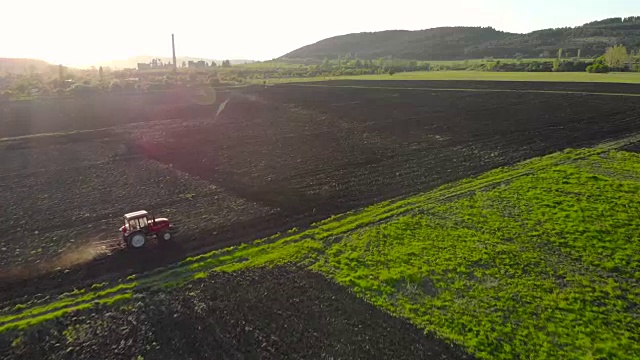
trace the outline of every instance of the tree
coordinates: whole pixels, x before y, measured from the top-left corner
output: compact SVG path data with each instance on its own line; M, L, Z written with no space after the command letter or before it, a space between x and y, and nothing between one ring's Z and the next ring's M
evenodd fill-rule
M593 63L595 64L589 65L586 69L586 71L589 73L606 73L609 71L608 70L607 66L602 64L597 63Z
M633 63L633 70L637 72L640 72L640 50L638 50L635 54L635 56L632 52L632 55L630 57L630 61L634 62Z
M609 72L609 68L606 63L605 57L604 55L595 59L592 65L588 66L586 69L587 72L592 73L605 73Z
M181 65L182 68L185 68L187 66L186 61L183 61Z
M212 61L210 66L214 68L217 67L217 63L214 61Z
M329 61L327 57L325 57L322 63L321 68L324 70L330 70L330 65Z
M626 47L619 45L614 46L607 49L604 56L606 65L610 68L615 69L622 69L627 61L629 57Z
M222 65L222 67L229 68L227 67L231 67L231 65L230 60L223 60Z
M100 66L98 71L99 75L100 82L102 82L104 79L104 71L102 66Z
M58 73L60 82L63 82L64 80L65 70L64 66L60 64L58 68Z
M110 91L113 92L121 92L123 91L123 87L121 83L116 81L115 81L110 84Z
M94 88L88 84L82 83L77 83L70 87L67 91L70 94L80 96L87 96L93 94L97 92L97 89Z

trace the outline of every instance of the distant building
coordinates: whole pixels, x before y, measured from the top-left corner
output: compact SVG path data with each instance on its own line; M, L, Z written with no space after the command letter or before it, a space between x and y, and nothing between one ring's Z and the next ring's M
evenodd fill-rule
M199 60L201 61L188 61L188 68L194 68L198 69L202 68L206 68L209 66L207 62L203 60Z
M137 69L140 70L161 69L172 69L173 67L172 63L163 63L162 59L154 59L149 63L137 63Z

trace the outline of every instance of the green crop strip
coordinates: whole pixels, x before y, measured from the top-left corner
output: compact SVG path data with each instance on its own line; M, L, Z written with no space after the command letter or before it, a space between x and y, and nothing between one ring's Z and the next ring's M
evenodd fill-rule
M122 284L105 290L100 292L93 292L86 294L79 292L83 296L73 297L67 293L61 300L48 304L40 306L35 306L17 314L0 316L0 332L17 327L23 327L60 316L74 310L90 307L92 302L111 303L114 298L118 298L122 299L122 294L138 286L136 282Z
M640 176L640 155L629 153L611 152L569 164L555 166L515 180L505 185L354 232L327 249L325 257L312 267L329 275L375 304L410 320L418 325L464 345L477 355L486 358L634 358L640 351L638 332L640 328L640 220L640 182L614 176L607 177L585 171L593 167L614 168L626 175Z
M70 295L48 305L14 310L23 312L0 317L0 331L24 328L93 304L125 299L146 288L179 286L193 279L205 277L212 271L234 271L254 267L295 264L324 273L374 304L444 338L461 344L481 358L634 358L640 351L640 220L640 155L611 149L624 145L623 141L610 143L594 149L570 150L499 169L416 196L382 203L320 222L305 231L275 236L251 244L212 252L188 259L171 267L149 273L98 293Z

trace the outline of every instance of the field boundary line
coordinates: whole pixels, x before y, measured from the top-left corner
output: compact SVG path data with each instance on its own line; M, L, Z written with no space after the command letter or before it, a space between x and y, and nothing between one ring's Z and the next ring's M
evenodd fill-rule
M584 95L616 96L631 97L640 97L640 93L635 94L631 93L592 92L584 91L571 91L549 90L521 89L480 89L458 88L439 88L417 87L406 87L384 86L367 86L345 85L330 85L308 84L301 84L285 83L283 84L277 84L277 86L317 87L336 88L370 89L387 90L403 90L426 91L459 92L504 92L527 93L552 93L561 94Z
M88 129L76 130L53 132L45 133L41 133L26 135L22 135L11 137L4 137L0 138L0 143L5 142L24 140L37 138L56 137L62 137L72 135L91 133L97 133L113 129L115 126L111 127L107 127L95 129Z
M0 143L33 139L44 138L55 138L62 137L85 134L97 133L111 131L119 131L128 126L144 124L163 122L188 121L190 122L199 121L206 119L205 117L195 118L196 119L182 118L158 119L142 120L117 124L111 126L93 129L83 129L63 131L39 133L33 134L13 136L4 137L0 137Z

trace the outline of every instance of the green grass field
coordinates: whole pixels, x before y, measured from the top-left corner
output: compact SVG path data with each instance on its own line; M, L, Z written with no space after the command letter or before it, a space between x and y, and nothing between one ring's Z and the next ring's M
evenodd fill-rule
M499 81L534 81L557 82L592 82L615 83L640 83L640 73L634 73L630 72L622 73L594 74L583 72L494 72L472 71L433 71L429 72L411 72L397 73L392 76L387 74L381 75L371 75L327 77L290 78L274 79L267 79L268 84L299 82L313 82L331 80L476 80ZM262 80L256 81L256 83L262 83Z
M415 196L382 203L325 220L304 231L293 230L255 243L213 252L184 260L181 264L137 278L131 278L111 288L101 284L96 291L68 294L53 302L17 306L0 312L0 332L30 326L72 310L88 308L87 302L119 304L116 300L126 300L129 294L153 287L179 286L192 279L206 276L209 271L233 271L254 267L295 264L321 272L370 302L450 341L459 343L480 358L491 359L535 358L635 359L640 352L640 193L640 154L618 151L622 142L591 149L569 150L496 170Z

